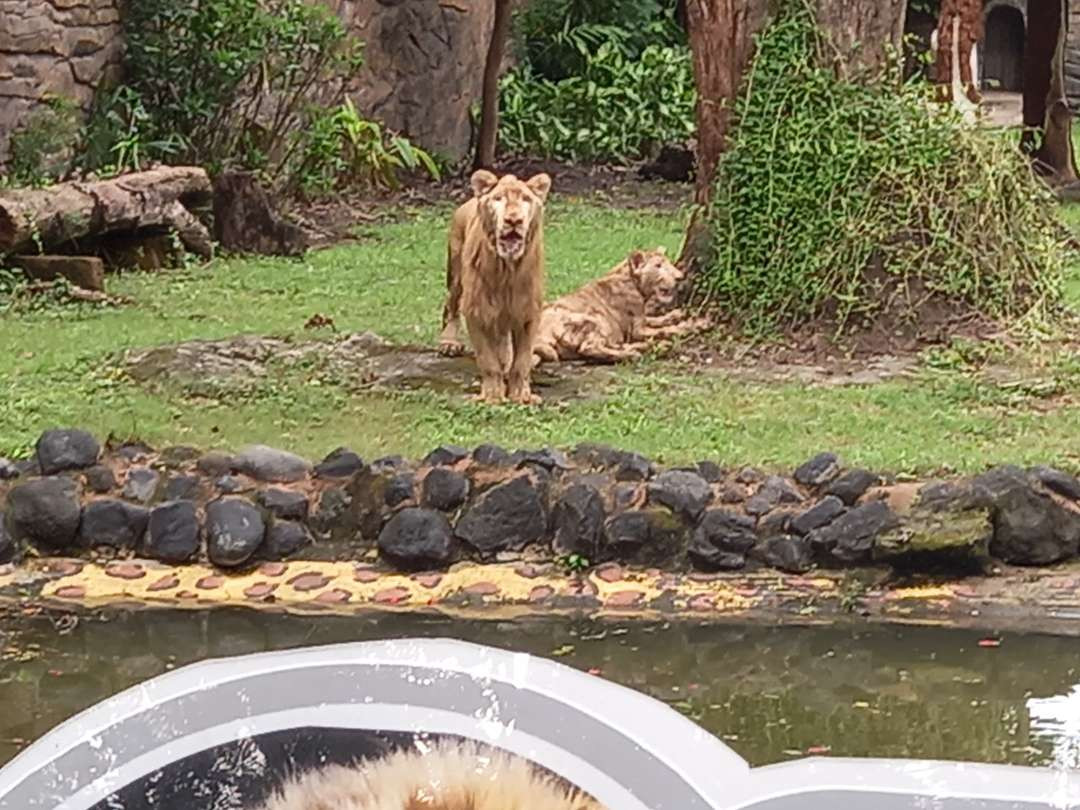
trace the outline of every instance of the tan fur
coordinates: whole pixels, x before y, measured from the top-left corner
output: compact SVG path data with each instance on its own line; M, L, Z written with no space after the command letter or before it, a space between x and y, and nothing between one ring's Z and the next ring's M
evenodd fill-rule
M673 309L677 287L685 275L666 256L662 249L648 251L636 251L605 275L573 293L558 299L544 308L534 347L534 363L581 359L596 362L615 362L640 356L650 340L681 335L703 326L703 322L688 318L681 310Z
M545 774L523 758L472 743L447 742L435 745L428 751L399 751L373 763L363 763L354 767L334 766L309 772L287 782L260 810L603 810L602 806L591 797Z
M544 271L543 206L550 188L550 177L541 173L524 182L510 174L499 178L482 169L471 176L474 196L453 214L448 241L447 274L448 297L444 309L440 352L460 355L459 312L464 316L481 376L481 400L492 402L512 401L529 405L539 400L532 394L529 376L532 365L532 349L542 307Z

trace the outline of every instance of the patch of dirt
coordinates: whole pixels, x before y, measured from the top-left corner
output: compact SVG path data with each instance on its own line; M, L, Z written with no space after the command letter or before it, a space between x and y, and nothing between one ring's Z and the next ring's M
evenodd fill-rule
M352 232L359 225L375 225L398 221L407 216L410 208L462 203L470 197L469 180L472 170L462 170L437 182L418 180L399 190L377 190L351 191L316 200L293 200L285 207L289 217L304 227L311 236L313 247L323 247L356 238ZM556 199L584 199L622 209L647 209L672 211L692 202L693 184L642 179L638 174L638 167L596 166L572 164L551 160L509 159L495 168L497 173L513 173L524 178L542 171L552 176L552 192Z
M428 390L462 395L479 391L475 362L469 357L448 358L427 347L393 345L371 332L323 340L296 341L270 337L246 336L210 341L196 340L177 344L127 352L122 362L130 378L143 385L177 385L193 396L218 396L224 391L239 389L292 372L339 383L353 390ZM549 403L595 398L614 377L613 368L567 363L544 367L534 375L534 386Z

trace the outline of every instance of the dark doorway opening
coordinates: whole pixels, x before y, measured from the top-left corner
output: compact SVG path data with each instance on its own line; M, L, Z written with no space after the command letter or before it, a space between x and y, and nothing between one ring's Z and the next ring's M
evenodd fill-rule
M983 53L983 86L988 89L996 89L1011 92L1020 92L1023 88L1023 70L1025 39L1025 22L1023 14L1017 9L1010 6L999 6L992 9L986 19Z

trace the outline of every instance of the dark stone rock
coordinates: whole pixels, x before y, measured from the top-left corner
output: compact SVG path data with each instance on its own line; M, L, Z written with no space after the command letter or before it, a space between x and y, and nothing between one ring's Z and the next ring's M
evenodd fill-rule
M841 499L830 494L813 506L794 517L789 525L793 533L800 535L805 535L817 529L823 528L844 513L845 507Z
M829 484L826 490L826 494L836 496L848 506L852 506L872 487L877 485L880 481L879 476L864 469L854 469L845 472Z
M458 547L451 527L444 514L428 509L411 507L403 509L393 516L378 536L378 551L397 567L406 570L420 570L445 567L455 560Z
M10 480L19 477L20 473L16 464L7 458L0 457L0 480Z
M780 476L770 476L763 482L754 495L747 500L745 510L748 514L758 517L768 514L780 504L794 504L801 503L804 499L801 493L786 479Z
M257 554L261 559L278 560L284 559L294 554L311 543L312 539L311 533L304 524L293 521L275 519L268 528L264 542Z
M458 446L450 445L443 445L431 451L423 460L423 465L436 467L443 466L453 466L469 457L469 450Z
M370 466L365 468L353 478L349 486L350 510L352 521L363 538L372 541L376 540L390 514L387 500L394 500L399 496L394 493L391 483L396 476L392 471L382 470Z
M839 460L834 453L820 453L797 468L794 472L794 478L797 483L807 487L817 488L823 486L836 478L840 472Z
M665 506L690 523L696 523L712 498L712 491L707 482L698 474L684 471L667 471L654 477L648 484L648 493L650 502Z
M111 492L117 485L116 477L113 472L109 467L102 465L96 465L86 470L83 475L87 488L92 492L96 494L105 494Z
M759 537L766 539L790 533L789 532L789 527L793 514L789 511L773 511L758 520L757 529Z
M123 497L141 504L148 504L153 500L159 484L160 476L156 471L148 468L132 468L128 472L123 492ZM173 494L172 496L166 495L166 499L180 499L184 497Z
M75 483L66 477L48 477L31 480L16 486L8 493L7 502L12 531L17 542L25 541L46 552L60 552L73 544L78 529L81 510Z
M303 493L287 490L274 488L259 492L257 496L258 503L270 514L277 519L303 521L307 519L309 512L309 502L307 496Z
M548 521L543 499L533 480L527 474L519 476L494 486L473 498L457 523L456 535L475 550L485 555L507 550L520 550L530 543L543 539L547 533Z
M552 511L553 547L558 554L579 554L591 561L596 561L599 555L606 515L602 496L594 486L586 483L576 483L571 485L560 495Z
M259 481L283 483L292 483L305 479L311 470L311 463L295 454L261 445L255 445L244 449L235 459L234 471L243 473Z
M13 536L8 531L6 524L4 513L0 512L0 564L4 564L12 561L17 555L18 551L18 547Z
M1030 473L1048 489L1072 501L1080 501L1080 479L1056 469L1043 466L1031 468Z
M604 557L615 559L628 564L663 567L679 565L684 562L687 549L689 533L683 521L665 508L650 507L645 509L626 511L613 516L606 521L604 528Z
M391 455L378 458L371 463L371 468L380 472L395 472L407 467L407 460L401 455Z
M549 448L532 451L517 451L511 455L511 463L520 468L536 466L553 473L555 470L565 471L573 468L565 454L560 451Z
M248 561L255 553L263 541L266 531L265 523L259 509L249 501L239 498L222 498L209 503L206 508L206 522L207 550L210 561L219 567L236 567Z
M737 474L735 479L736 483L749 486L762 481L765 477L763 473L755 468L749 467L743 467Z
M215 487L223 494L233 494L242 492L251 488L247 480L238 476L230 475L224 475L215 480Z
M136 442L126 442L115 449L114 454L119 457L131 462L138 461L151 455L155 452L150 446L142 442L134 441Z
M185 445L165 447L159 454L159 462L169 469L176 469L184 467L197 460L201 456L201 451L197 448Z
M988 543L992 531L991 508L972 498L968 487L951 487L946 490L931 490L929 499L924 486L912 507L903 514L898 525L879 534L874 543L874 559L903 570L922 573L933 570L972 573L980 571L989 558Z
M690 541L688 555L695 566L703 570L735 570L744 567L747 553L757 542L754 519L723 509L710 509L705 512Z
M211 451L201 456L196 463L196 467L199 472L207 476L217 478L229 474L236 466L236 458L230 454L219 451Z
M488 467L494 467L509 466L511 462L510 454L504 448L491 444L485 444L479 446L472 451L472 458L474 462L480 465Z
M387 483L385 491L385 505L393 509L413 500L415 488L415 475L411 472L402 472L392 476Z
M167 501L156 506L151 510L146 534L143 541L143 551L151 558L170 563L180 563L191 559L198 552L200 528L195 505L189 501Z
M898 520L884 501L876 500L859 505L824 527L813 531L807 536L814 549L829 553L834 559L847 563L859 563L869 561L873 552L875 540L882 532L896 528Z
M38 476L42 474L39 463L36 458L21 459L15 462L17 477L26 476Z
M992 469L975 477L970 483L969 487L975 498L986 504L992 504L999 498L1017 489L1025 489L1029 487L1029 481L1027 476L1021 468L1011 465L1004 465Z
M347 492L338 488L331 488L323 492L317 509L312 516L309 522L313 530L324 537L330 535L338 528L343 528L345 523L349 523L348 514L352 501Z
M743 485L737 484L732 484L723 488L719 498L721 502L727 504L738 504L747 499L747 493Z
M101 451L100 445L94 436L85 431L76 429L53 429L43 433L36 443L36 453L38 462L43 475L53 475L64 471L88 468L96 464Z
M1047 565L1075 556L1080 546L1080 515L1060 505L1047 495L1035 491L1027 486L1015 486L994 497L993 534L990 544L990 552L1004 562L1017 565Z
M696 466L696 470L700 476L710 483L720 483L724 478L724 470L720 465L711 461L706 460L698 462Z
M202 480L196 476L179 475L170 477L166 482L162 496L163 500L170 501L183 500L196 501L202 496Z
M149 510L120 500L104 499L88 503L83 509L77 537L78 543L83 548L106 546L124 549L135 549L145 533L149 519Z
M464 474L445 466L441 467L437 466L425 476L422 486L421 501L424 506L438 510L449 512L456 511L467 499L470 487L468 479Z
M354 452L344 447L338 447L329 453L314 469L315 476L321 478L348 478L360 471L365 466L362 458Z
M629 452L599 444L586 443L577 446L571 454L573 459L582 466L595 469L602 469L612 471L617 481L646 481L656 472L653 464L645 457L637 453Z
M753 551L754 556L766 565L784 572L798 574L804 573L810 570L812 566L812 557L810 545L805 539L788 535L784 535L763 540Z

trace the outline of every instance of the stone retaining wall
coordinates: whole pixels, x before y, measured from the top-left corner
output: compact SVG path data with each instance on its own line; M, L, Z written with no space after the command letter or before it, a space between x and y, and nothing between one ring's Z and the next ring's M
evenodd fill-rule
M94 437L80 430L52 430L39 437L34 458L0 464L0 563L26 555L121 559L137 556L169 565L205 562L220 569L249 570L262 562L288 559L377 562L382 571L439 571L458 561L559 564L571 569L613 562L634 568L710 572L769 568L789 573L882 564L902 572L983 572L994 559L1012 565L1048 565L1075 557L1080 549L1080 480L1051 468L996 468L970 479L901 483L867 470L844 468L833 454L823 453L786 475L769 475L750 468L727 468L711 461L664 470L638 454L599 446L581 446L568 453L552 450L510 452L490 444L476 448L440 447L418 462L392 456L367 463L350 450L339 449L317 464L280 450L256 445L233 454L174 447L159 451L133 443L103 449Z

